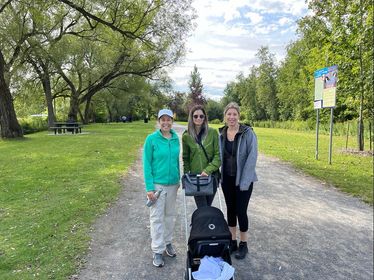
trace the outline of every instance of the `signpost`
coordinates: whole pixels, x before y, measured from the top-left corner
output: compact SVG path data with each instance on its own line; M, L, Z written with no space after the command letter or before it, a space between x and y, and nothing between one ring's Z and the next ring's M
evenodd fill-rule
M338 69L336 65L333 66L327 67L318 70L314 72L315 84L314 109L318 110L317 111L316 130L316 147L315 158L318 159L318 145L319 123L319 110L323 108L331 108L330 125L330 131L329 154L329 164L331 164L332 150L332 143L333 121L333 109L336 105L336 95L337 77Z

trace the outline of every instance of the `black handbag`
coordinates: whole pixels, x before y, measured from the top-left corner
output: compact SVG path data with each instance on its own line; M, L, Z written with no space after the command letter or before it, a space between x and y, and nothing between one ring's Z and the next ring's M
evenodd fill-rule
M202 176L199 174L193 174L187 173L182 176L182 187L184 188L186 197L187 196L202 196L213 195L214 193L214 185L215 179L212 175L206 176Z

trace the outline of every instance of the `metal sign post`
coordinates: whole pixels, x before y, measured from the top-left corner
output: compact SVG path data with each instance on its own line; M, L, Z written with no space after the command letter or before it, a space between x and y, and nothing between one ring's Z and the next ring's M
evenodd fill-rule
M330 125L330 133L329 150L329 163L331 166L332 150L332 142L333 126L333 108L331 108Z
M326 108L331 108L330 127L329 155L329 164L331 164L332 152L332 144L333 122L333 109L336 105L336 94L337 78L337 74L338 70L336 65L328 67L326 67L318 70L314 72L315 84L314 109L318 110L317 111L316 130L316 146L315 157L318 161L318 148L319 140L318 142L319 126L319 109Z
M319 109L317 109L317 113L316 126L316 144L315 159L318 160L318 146L319 142L318 144L319 128Z

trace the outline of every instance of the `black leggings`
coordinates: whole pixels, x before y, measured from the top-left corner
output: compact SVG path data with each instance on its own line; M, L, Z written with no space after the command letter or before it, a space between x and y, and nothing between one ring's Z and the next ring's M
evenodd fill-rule
M222 188L224 195L226 203L227 209L227 213L228 225L231 227L236 227L238 219L239 224L239 228L241 232L246 232L248 229L248 221L247 210L250 198L252 193L253 187L253 181L247 191L241 191L239 187L235 183L235 177L229 176L225 176L222 183Z
M194 196L195 201L197 208L203 207L206 206L211 206L214 199L214 197L216 193L217 189L217 185L219 184L219 181L215 181L217 182L213 185L213 195L205 196ZM215 178L214 180L216 180Z

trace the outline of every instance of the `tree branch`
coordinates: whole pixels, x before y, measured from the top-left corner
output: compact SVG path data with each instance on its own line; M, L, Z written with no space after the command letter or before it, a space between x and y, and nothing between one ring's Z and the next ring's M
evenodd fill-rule
M81 13L87 20L89 24L93 29L94 27L92 23L88 20L91 19L108 27L114 31L118 32L124 36L131 39L138 39L143 41L143 38L137 36L132 32L126 31L119 28L112 23L104 20L87 11L87 10L79 6L68 0L57 0L67 5Z
M14 0L8 0L4 5L0 7L0 13L2 13L7 6L8 5Z

